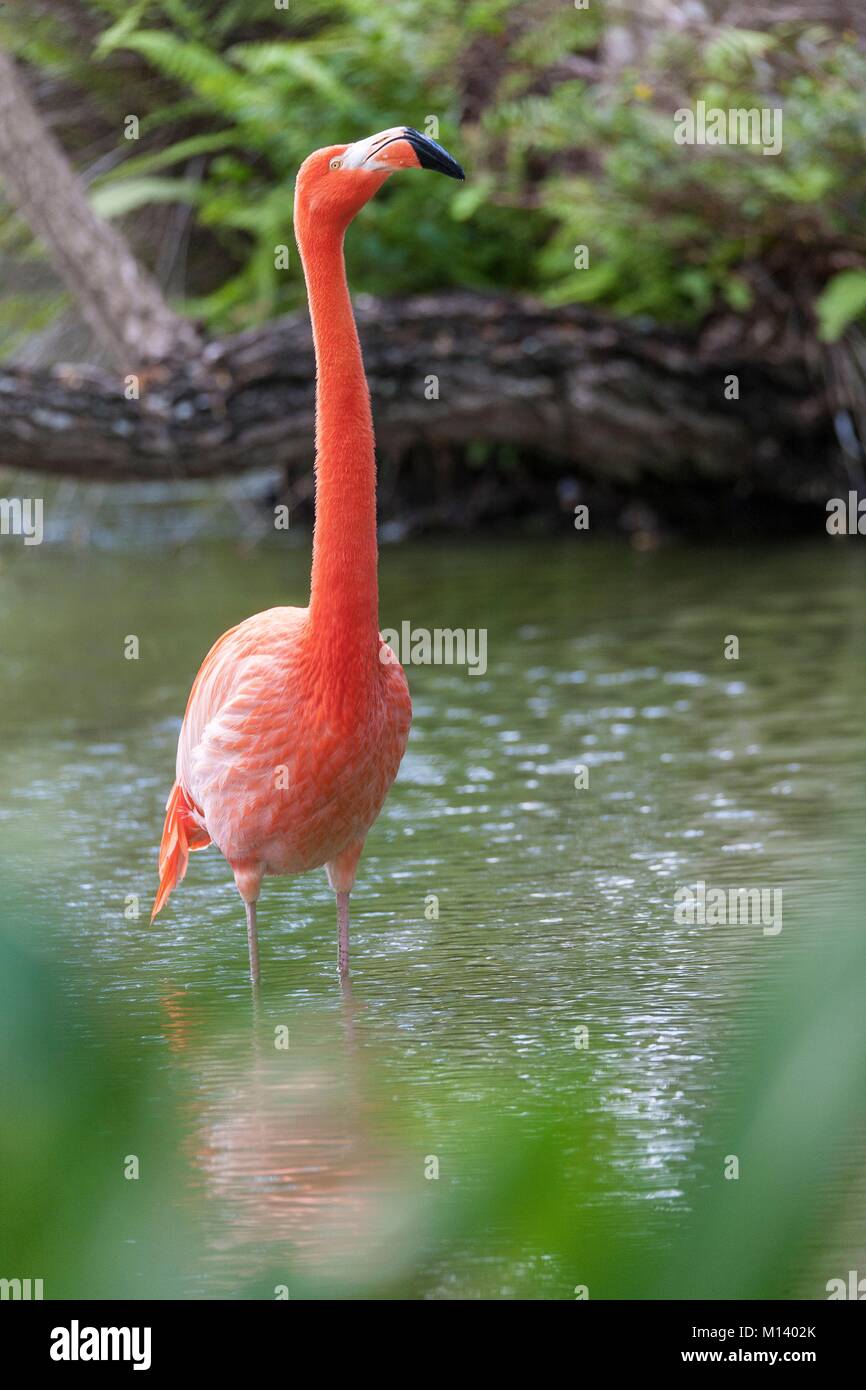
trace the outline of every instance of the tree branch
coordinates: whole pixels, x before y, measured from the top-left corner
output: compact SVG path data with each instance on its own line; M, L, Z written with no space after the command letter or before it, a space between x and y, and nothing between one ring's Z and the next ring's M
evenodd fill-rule
M702 356L694 337L608 320L575 305L551 310L530 300L459 293L397 301L360 300L356 310L373 397L380 454L469 444L510 445L624 486L646 477L734 483L744 480L771 495L804 496L837 467L828 402L810 382L804 362L721 361ZM120 382L93 368L59 367L46 371L0 367L0 464L105 480L194 478L269 466L308 467L313 457L314 361L306 313L208 345L193 370L155 368L142 376L141 400L126 400ZM725 377L739 376L740 400L725 400Z

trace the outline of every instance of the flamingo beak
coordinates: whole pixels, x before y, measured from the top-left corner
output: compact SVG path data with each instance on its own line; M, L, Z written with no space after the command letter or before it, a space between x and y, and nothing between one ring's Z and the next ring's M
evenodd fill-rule
M347 147L341 161L343 168L389 173L406 168L419 168L430 169L462 181L465 177L463 169L441 145L411 127L393 127Z
M464 170L442 145L412 128L405 128L404 137L413 150L421 168L433 170L447 176L461 180L465 179Z

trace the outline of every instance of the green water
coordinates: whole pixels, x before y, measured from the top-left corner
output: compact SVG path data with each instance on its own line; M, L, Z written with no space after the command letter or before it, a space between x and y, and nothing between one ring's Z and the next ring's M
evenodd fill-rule
M97 1069L112 1055L108 1100L94 1119L99 1157L86 1176L88 1228L72 1259L61 1216L42 1249L54 1292L175 1292L194 1297L385 1291L444 1297L572 1296L582 1272L562 1256L564 1227L585 1229L589 1262L626 1227L634 1258L657 1259L686 1232L696 1201L724 1203L725 1113L739 1105L766 1010L784 994L786 974L822 957L848 910L851 853L863 855L864 550L852 543L745 550L672 548L646 554L572 537L560 543L498 542L385 548L381 568L382 627L486 628L488 670L410 666L415 716L408 754L383 814L370 836L353 898L352 997L342 998L335 973L336 916L323 873L265 883L258 913L264 990L257 1010L250 999L243 913L228 867L214 848L192 857L187 878L160 919L149 926L157 847L181 714L193 675L215 637L247 614L278 603L306 602L308 548L207 543L115 553L49 547L0 552L3 739L0 784L5 879L27 903L11 927L58 978L72 1018L64 1044ZM839 1152L835 1175L812 1192L817 1216L806 1263L779 1272L773 1288L811 1298L863 1253L862 1198L851 1153ZM694 882L783 890L783 931L767 936L758 925L677 925L673 893ZM498 1201L517 1149L539 1143L522 1185ZM115 1125L110 1096L139 1088L143 1114ZM147 1145L148 1160L136 1184L121 1179L121 1159ZM629 1277L600 1263L606 1296L628 1292ZM155 1255L147 1240L157 1224L168 1242ZM139 660L123 657L128 635L140 639ZM739 638L739 659L724 658L728 636Z

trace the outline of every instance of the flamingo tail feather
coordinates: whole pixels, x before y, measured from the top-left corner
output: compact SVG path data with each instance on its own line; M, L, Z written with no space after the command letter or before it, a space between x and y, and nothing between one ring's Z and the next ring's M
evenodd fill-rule
M204 848L210 843L210 836L193 818L193 808L180 784L175 782L167 802L165 820L159 855L159 871L160 881L151 916L152 922L165 905L173 888L184 878L187 869L189 853L194 850Z

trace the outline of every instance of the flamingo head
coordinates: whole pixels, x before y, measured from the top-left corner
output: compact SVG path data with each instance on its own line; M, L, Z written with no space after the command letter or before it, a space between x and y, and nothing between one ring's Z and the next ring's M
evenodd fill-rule
M392 173L402 169L429 169L463 180L464 170L440 144L412 128L400 126L387 129L350 145L336 145L315 151L304 162L299 171L296 187L296 209L308 212L319 222L326 220L344 228Z

